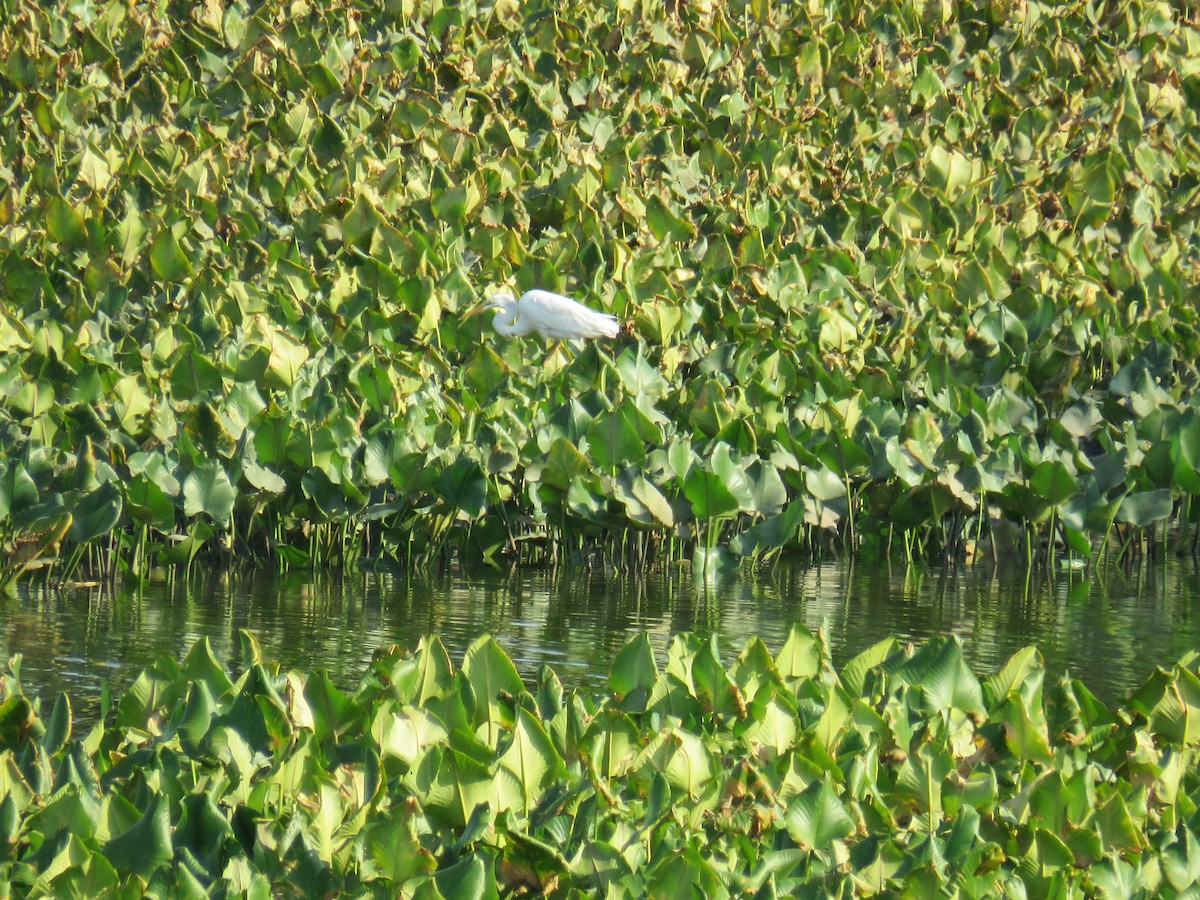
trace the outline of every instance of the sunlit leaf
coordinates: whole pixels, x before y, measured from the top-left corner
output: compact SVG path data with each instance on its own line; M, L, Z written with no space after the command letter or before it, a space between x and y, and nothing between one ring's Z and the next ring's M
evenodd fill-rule
M178 281L191 273L191 264L171 228L162 228L151 243L149 252L152 269L163 281L170 282Z
M483 636L473 643L464 657L462 669L473 689L478 703L478 720L494 725L501 720L500 706L506 699L510 702L527 690L510 658L490 636Z
M643 633L631 639L615 657L609 675L609 682L614 694L621 699L636 697L643 707L658 677L659 671L648 636Z
M225 526L229 524L236 496L234 488L220 463L215 460L209 460L188 475L183 484L184 513L190 518L204 513L218 525Z
M695 516L701 519L729 517L741 508L737 499L719 476L714 472L696 467L691 469L684 483L684 493L691 505Z
M537 719L522 707L518 709L512 744L499 761L500 768L511 775L516 800L510 804L503 803L510 798L505 794L500 805L511 805L525 813L530 811L559 773L561 761L546 731Z
M837 796L832 783L829 779L821 779L793 798L788 805L785 820L789 835L801 848L826 849L831 842L846 837L855 830L854 822Z

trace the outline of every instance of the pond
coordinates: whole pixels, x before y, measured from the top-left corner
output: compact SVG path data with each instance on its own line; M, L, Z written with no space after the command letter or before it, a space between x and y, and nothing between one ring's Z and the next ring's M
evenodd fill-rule
M482 633L494 634L528 680L549 663L568 686L604 687L611 658L632 634L647 629L661 655L673 633L687 630L716 635L727 660L754 634L776 652L793 623L826 629L837 665L889 634L917 642L937 633L958 635L977 675L989 674L1027 643L1038 645L1053 676L1067 669L1110 704L1141 682L1157 663L1168 663L1200 645L1200 574L1194 561L1171 560L1167 565L1092 577L1038 578L980 568L952 570L841 563L818 566L782 565L768 572L700 578L685 566L639 578L574 570L454 571L427 577L354 573L335 578L292 575L250 578L224 575L184 582L118 587L115 591L26 589L15 597L0 598L0 655L23 654L22 675L26 691L51 699L66 690L82 720L95 718L103 681L119 691L160 654L182 655L198 638L208 637L218 658L230 666L237 662L240 628L253 631L267 655L288 667L326 668L343 687L353 686L376 648L394 643L412 647L423 634L440 634L457 665L470 642Z

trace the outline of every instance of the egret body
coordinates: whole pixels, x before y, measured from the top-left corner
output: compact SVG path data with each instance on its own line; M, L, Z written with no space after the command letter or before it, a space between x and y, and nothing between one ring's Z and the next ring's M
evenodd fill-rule
M546 338L565 339L589 339L618 336L620 326L615 316L595 311L568 297L545 290L529 290L518 299L507 293L494 294L481 310L494 309L493 326L498 333L508 336L524 336L536 332Z

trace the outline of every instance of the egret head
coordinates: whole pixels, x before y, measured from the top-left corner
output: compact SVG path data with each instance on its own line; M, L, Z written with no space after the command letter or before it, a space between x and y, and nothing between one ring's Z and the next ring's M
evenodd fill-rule
M485 312L503 312L514 307L516 302L514 297L505 291L493 295L469 308L463 315L464 319L471 318Z

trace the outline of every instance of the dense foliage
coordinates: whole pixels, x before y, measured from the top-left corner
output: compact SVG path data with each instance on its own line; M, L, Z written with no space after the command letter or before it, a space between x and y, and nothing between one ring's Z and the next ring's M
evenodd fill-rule
M749 557L788 551L971 555L1015 545L1031 559L1158 545L1168 536L1193 547L1200 489L1200 411L1197 407L1200 28L1192 5L1151 2L618 3L248 2L0 1L0 537L8 542L0 581L66 553L62 576L88 564L140 573L155 561L188 562L200 551L290 564L348 560L423 562L455 550L473 558L543 558L597 546L635 562L700 546ZM564 290L632 322L632 340L581 349L496 338L482 316L461 324L459 313L501 284Z
M727 666L709 641L677 636L660 669L646 634L635 638L614 658L606 697L567 692L548 668L531 694L498 644L479 638L456 671L439 640L379 653L354 693L340 692L323 673L283 672L263 661L253 637L243 632L243 674L234 682L201 640L180 663L166 656L138 679L86 734L76 738L65 694L44 718L21 691L17 658L0 685L0 892L34 896L403 896L468 898L541 892L554 896L933 896L1194 897L1200 889L1200 682L1195 655L1156 673L1116 712L1097 702L1077 680L1046 684L1040 655L1029 647L981 683L965 664L957 641L934 640L918 648L884 640L835 672L822 639L795 629L775 659L756 638Z

